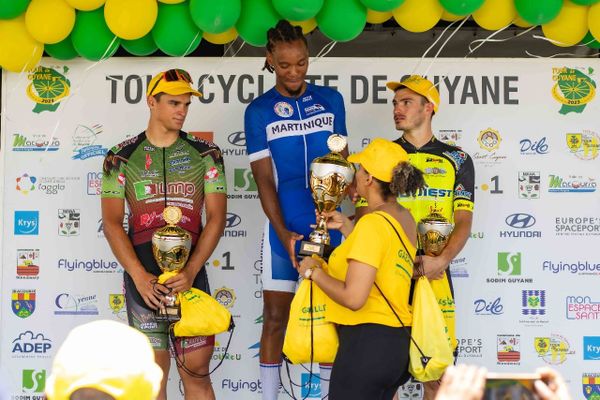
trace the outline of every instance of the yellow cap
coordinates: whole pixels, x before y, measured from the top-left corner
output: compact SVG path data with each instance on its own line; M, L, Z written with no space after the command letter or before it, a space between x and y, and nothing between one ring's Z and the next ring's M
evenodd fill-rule
M146 400L155 399L158 394L163 373L161 368L155 363L153 350L147 337L140 332L122 323L108 320L99 320L75 327L69 334L59 349L53 361L51 374L46 383L46 395L49 400L68 400L74 391L84 388L93 388L112 396L117 400Z
M175 96L183 94L189 93L195 96L202 97L202 94L191 86L191 79L188 73L182 70L176 69L165 71L154 76L148 85L147 90L147 96L155 95L160 93L164 93Z
M434 107L434 112L437 113L440 101L440 96L438 91L432 82L418 75L412 75L400 82L395 82L393 81L387 82L386 86L393 91L395 91L401 87L405 87L425 97L428 101L432 103Z
M409 160L408 155L404 149L398 144L382 138L374 138L368 146L358 153L352 154L348 157L348 162L357 163L363 166L371 175L384 182L391 182L393 174L393 169L401 162Z

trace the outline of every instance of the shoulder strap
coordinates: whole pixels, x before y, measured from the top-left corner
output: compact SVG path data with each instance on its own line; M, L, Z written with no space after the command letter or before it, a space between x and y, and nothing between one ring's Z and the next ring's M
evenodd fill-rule
M389 219L384 215L378 212L373 213L377 215L378 215L385 219L386 221L393 229L401 243L408 255L409 254L410 256L410 253L407 248L399 233L395 227ZM411 259L411 263L413 264L414 267L414 260Z

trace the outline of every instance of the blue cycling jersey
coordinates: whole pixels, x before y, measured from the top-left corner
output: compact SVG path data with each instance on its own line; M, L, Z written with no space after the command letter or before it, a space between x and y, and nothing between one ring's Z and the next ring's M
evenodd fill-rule
M345 112L343 99L340 93L331 88L308 84L304 94L297 98L284 97L274 88L255 99L247 108L245 114L245 129L247 149L251 162L271 156L281 210L287 223L291 223L295 216L308 212L314 220L314 206L310 192L308 180L310 175L309 168L312 160L329 152L326 143L328 137L333 133L347 135L345 123Z

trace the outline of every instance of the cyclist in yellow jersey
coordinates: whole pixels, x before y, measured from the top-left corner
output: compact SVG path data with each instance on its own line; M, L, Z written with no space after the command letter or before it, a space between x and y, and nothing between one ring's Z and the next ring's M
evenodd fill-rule
M409 159L412 164L423 171L427 187L419 192L415 198L408 196L398 198L398 202L409 209L417 222L435 210L455 225L446 247L440 255L434 256L421 255L417 261L421 263L425 275L430 279L440 306L444 311L451 335L454 331L454 306L453 293L448 266L463 248L471 232L474 197L474 168L472 158L460 148L443 143L434 137L432 129L432 117L438 110L441 96L430 80L414 75L399 82L388 82L387 87L394 92L393 113L396 129L404 133L396 142L402 146L409 155ZM425 384L425 400L433 399L439 385L435 382ZM368 206L362 199L357 204L357 218L365 213Z

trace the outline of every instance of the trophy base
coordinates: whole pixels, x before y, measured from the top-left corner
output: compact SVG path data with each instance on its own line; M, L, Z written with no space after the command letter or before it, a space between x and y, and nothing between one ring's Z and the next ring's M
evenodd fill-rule
M181 309L177 306L164 306L156 311L154 317L157 322L178 322L181 318Z
M329 245L322 243L316 243L309 241L302 241L300 246L299 255L304 256L310 256L315 254L327 261L329 257L333 251L333 247Z

